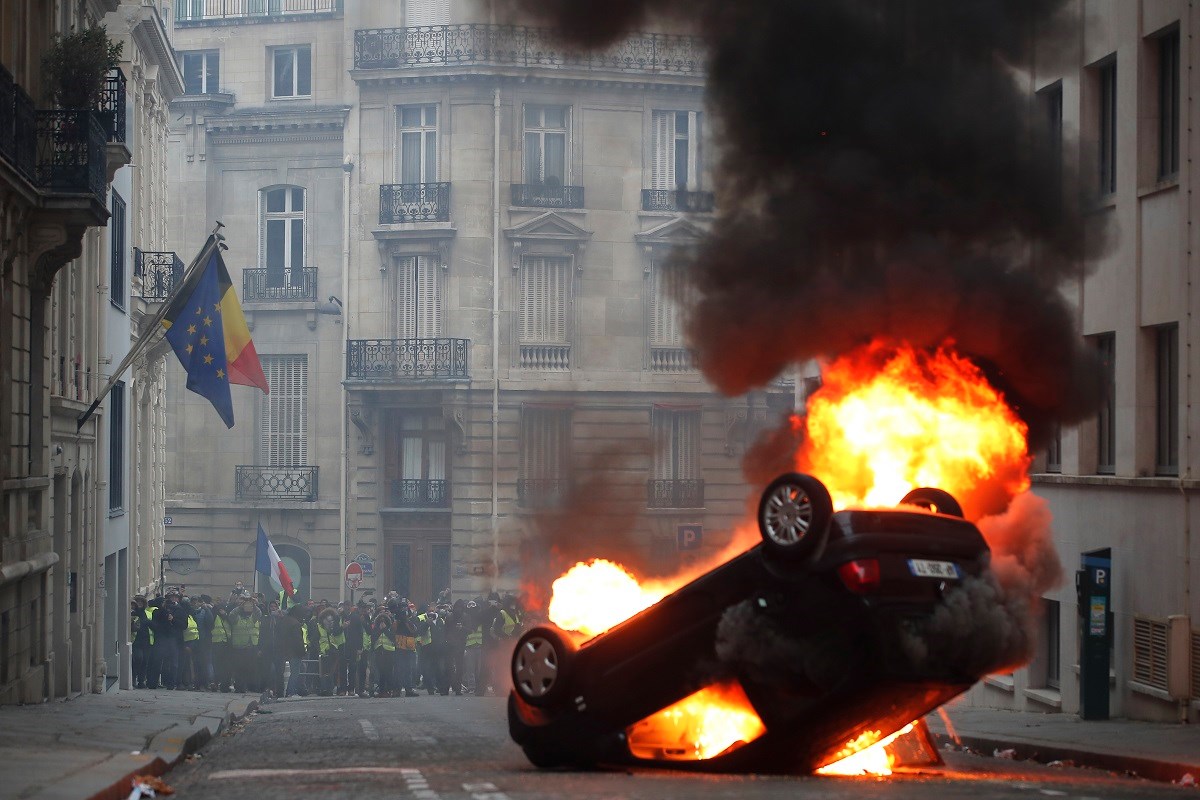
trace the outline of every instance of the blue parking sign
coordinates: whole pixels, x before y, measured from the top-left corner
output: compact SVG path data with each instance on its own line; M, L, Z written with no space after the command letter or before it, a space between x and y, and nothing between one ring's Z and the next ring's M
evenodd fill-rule
M700 524L682 524L677 527L677 551L684 551L699 550L702 544L703 526Z

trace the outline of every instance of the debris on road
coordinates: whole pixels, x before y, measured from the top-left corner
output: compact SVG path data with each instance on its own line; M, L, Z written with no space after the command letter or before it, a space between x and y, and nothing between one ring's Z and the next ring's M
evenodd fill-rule
M174 789L158 777L150 775L138 775L131 778L132 790L127 800L141 800L145 798L152 798L174 794Z

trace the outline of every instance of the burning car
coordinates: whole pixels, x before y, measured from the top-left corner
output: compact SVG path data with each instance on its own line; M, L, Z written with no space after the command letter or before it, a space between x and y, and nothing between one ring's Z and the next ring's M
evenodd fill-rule
M926 641L947 634L929 623L948 595L989 568L990 549L977 527L965 519L955 498L940 489L921 488L911 491L895 509L855 508L835 511L827 487L810 475L791 473L776 478L762 494L756 517L762 542L669 594L646 609L586 641L549 624L531 629L518 640L511 661L513 688L508 701L509 731L533 764L542 767L637 763L717 771L811 771L868 747L964 691L982 677L977 662L944 655L970 651L970 642Z

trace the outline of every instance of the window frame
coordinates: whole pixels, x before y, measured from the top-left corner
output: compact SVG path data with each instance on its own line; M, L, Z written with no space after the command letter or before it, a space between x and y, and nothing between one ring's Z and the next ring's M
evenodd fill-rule
M396 106L396 140L394 174L397 184L425 184L438 182L438 176L440 163L439 142L439 126L441 115L438 103L413 103ZM405 137L415 134L419 140L419 180L409 180L405 172L404 145ZM417 125L406 125L403 118L405 110L419 109L421 120ZM433 113L433 122L428 122L428 116L431 109Z
M308 231L307 220L309 205L306 187L288 184L268 186L260 190L260 229L259 268L266 270L266 287L286 287L302 285L303 271L307 264L307 245ZM283 221L282 280L271 272L270 223ZM284 191L284 211L270 211L272 193ZM296 237L293 229L298 222L301 228L299 237L301 248L298 267L294 262L294 241ZM299 210L294 209L297 191L301 199Z
M1096 65L1097 111L1096 121L1097 127L1097 188L1100 196L1105 197L1115 194L1117 187L1117 171L1118 149L1117 135L1118 93L1117 57L1113 55Z
M1154 37L1157 62L1157 145L1158 149L1156 175L1159 182L1177 179L1179 171L1180 149L1181 106L1180 29L1176 26Z
M1062 201L1064 156L1063 114L1064 109L1062 80L1047 85L1037 92L1038 101L1041 107L1041 119L1057 198Z
M307 353L277 353L260 355L261 364L272 393L258 397L259 408L256 417L256 462L257 466L283 469L307 466L309 457L308 442L309 419L308 398L310 386L309 358ZM294 374L298 366L301 374Z
M1052 435L1046 449L1046 458L1045 471L1048 473L1062 473L1062 423L1054 422Z
M698 407L677 409L654 406L651 411L651 430L654 446L651 469L652 480L673 481L701 480L700 453L702 438L702 409ZM691 441L681 441L681 436Z
M202 50L183 51L179 52L180 60L180 70L184 78L184 95L194 96L220 93L220 51L216 49L204 49ZM196 59L200 59L199 79L200 91L194 92L188 90L189 82L189 59ZM209 82L210 73L212 73L212 81L215 85L210 87ZM210 70L210 61L215 62Z
M656 190L683 191L699 191L701 187L701 139L703 115L700 111L688 110L654 109L651 113L651 153L650 188ZM680 183L678 178L679 164L679 145L681 141L687 144L687 158L684 165L687 171L686 179ZM686 121L687 131L681 135L678 130L681 116Z
M523 179L526 185L548 185L546 165L546 135L562 135L563 139L562 173L561 186L571 185L572 119L572 105L566 104L525 103L522 109L522 133ZM563 127L551 127L546 124L546 110L563 110ZM536 137L538 142L538 162L535 176L531 164L530 139L531 135ZM536 109L538 116L537 124L531 125L529 119L530 112Z
M127 206L124 200L116 190L112 188L110 196L110 218L108 223L110 243L109 299L111 305L124 313L126 309L129 286L126 258L126 232Z
M1105 378L1104 394L1097 418L1096 474L1114 475L1116 471L1116 338L1114 331L1093 335L1094 345L1098 351L1104 368Z
M1175 477L1179 475L1179 381L1180 377L1178 323L1173 323L1155 327L1155 475L1160 476Z
M312 99L312 44L297 44L270 48L270 72L271 100L285 100ZM289 52L291 56L292 90L291 94L282 94L278 91L280 78L277 67L279 56ZM308 93L300 93L301 83L300 54L303 52L307 52L307 75L305 79L308 85Z
M570 255L552 254L528 254L521 257L518 278L520 290L517 318L517 339L520 344L534 345L539 344L570 345L572 340L571 312L575 288L573 259ZM539 262L546 272L544 277L546 294L554 293L558 299L556 315L550 315L551 303L539 304L536 294L537 282L534 272L535 262ZM556 269L558 276L551 276L549 267L552 263ZM557 279L558 287L550 286L552 277ZM561 332L557 335L553 329L560 326ZM544 336L528 335L545 332Z
M108 516L113 517L122 515L125 511L125 455L126 385L124 381L116 381L109 394L109 463L108 486Z

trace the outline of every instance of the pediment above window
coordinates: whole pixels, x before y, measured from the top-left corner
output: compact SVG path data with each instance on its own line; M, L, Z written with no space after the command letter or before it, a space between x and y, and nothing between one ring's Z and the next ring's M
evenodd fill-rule
M635 234L634 238L639 244L670 247L675 246L696 246L708 234L706 229L687 219L676 217L661 223L647 230Z
M576 271L582 270L584 253L593 233L585 229L555 211L548 211L515 226L504 230L512 245L512 266L514 270L519 268L522 257L526 255L573 255Z

